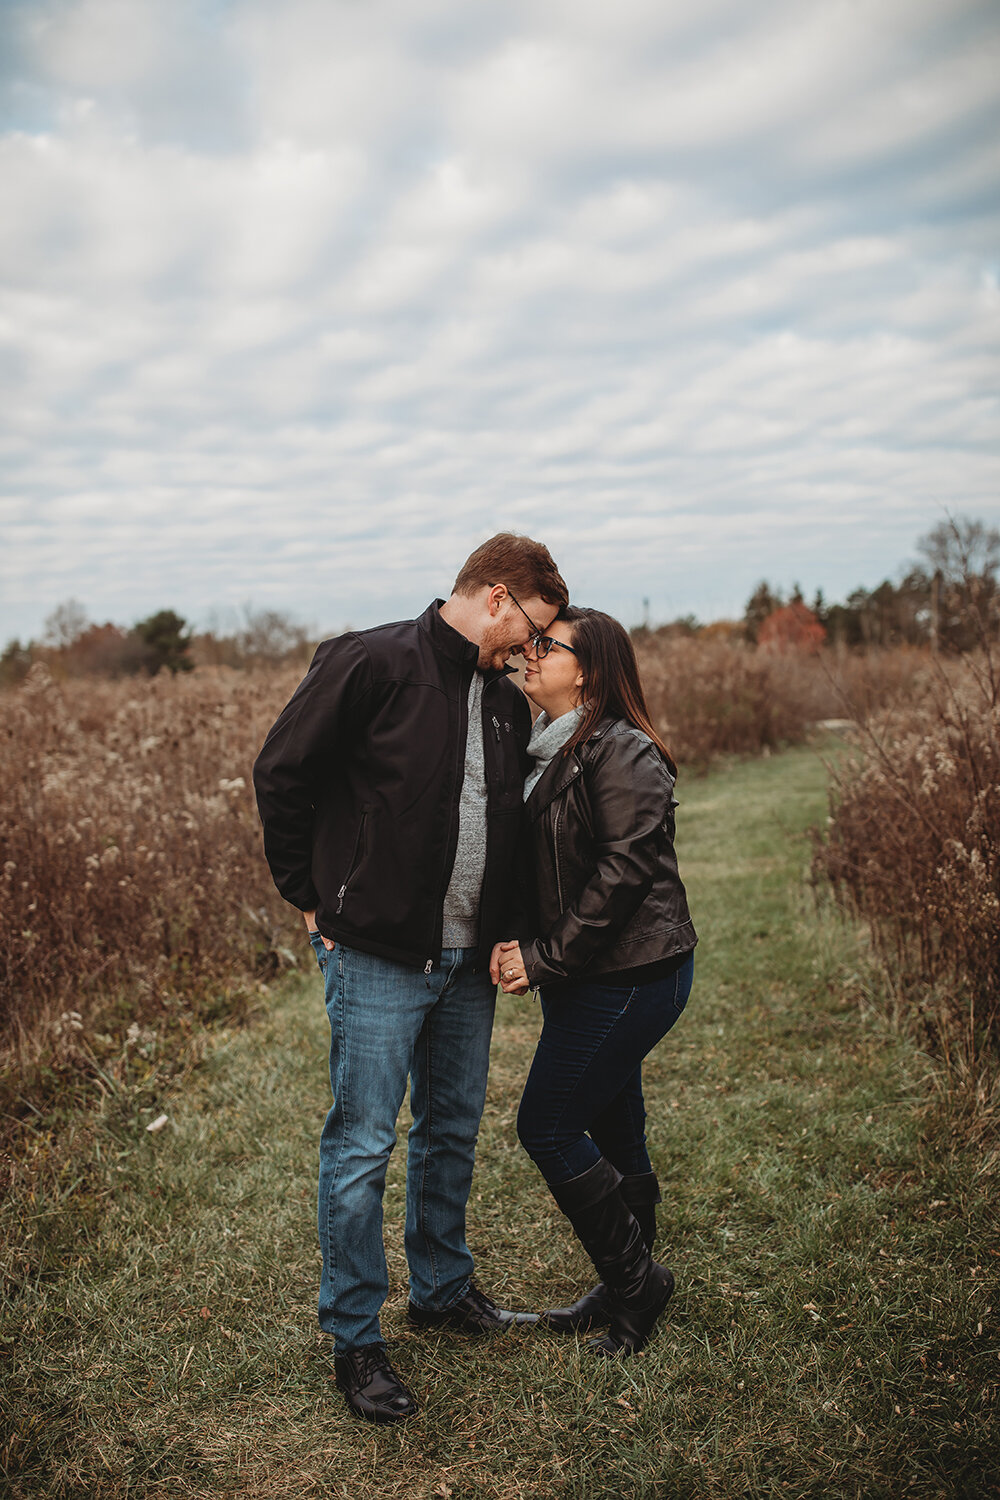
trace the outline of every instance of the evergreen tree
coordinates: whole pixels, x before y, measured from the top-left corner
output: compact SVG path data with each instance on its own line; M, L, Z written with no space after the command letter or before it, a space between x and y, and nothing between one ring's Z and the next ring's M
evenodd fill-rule
M766 581L762 581L756 588L747 603L744 613L744 628L747 639L756 645L761 626L784 602L780 593L773 592Z
M144 664L152 676L163 667L175 674L179 671L190 671L194 665L189 656L190 632L186 632L186 620L171 610L162 610L133 626L134 633L144 646Z

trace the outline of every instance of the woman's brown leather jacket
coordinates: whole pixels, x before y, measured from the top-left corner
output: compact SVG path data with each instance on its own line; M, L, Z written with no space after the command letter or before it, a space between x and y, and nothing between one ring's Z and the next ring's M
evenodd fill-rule
M623 720L603 719L588 740L567 754L557 753L526 801L527 910L534 912L521 929L533 935L521 939L521 950L531 987L585 974L589 977L635 968L690 951L697 941L674 852L674 776L650 738Z

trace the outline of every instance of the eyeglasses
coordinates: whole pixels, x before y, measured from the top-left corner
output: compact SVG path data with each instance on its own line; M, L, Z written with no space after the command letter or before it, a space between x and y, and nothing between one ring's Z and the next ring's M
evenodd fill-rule
M542 633L539 628L534 623L513 594L508 587L507 591L508 595L527 621L531 629L532 635L532 641L540 637Z
M532 635L529 641L522 646L517 648L523 654L530 648L538 660L544 659L550 652L553 646L557 646L576 655L578 654L574 648L542 632L535 624L508 587L507 591L508 595L525 618L532 630Z
M537 635L528 643L536 658L541 661L548 655L553 647L558 647L573 654L579 655L575 648L548 635Z

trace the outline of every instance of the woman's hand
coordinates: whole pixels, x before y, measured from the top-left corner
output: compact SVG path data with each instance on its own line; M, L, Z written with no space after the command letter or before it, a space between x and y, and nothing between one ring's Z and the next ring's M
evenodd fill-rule
M529 987L524 963L517 940L496 943L491 958L490 973L494 983L500 983L505 994L526 994Z

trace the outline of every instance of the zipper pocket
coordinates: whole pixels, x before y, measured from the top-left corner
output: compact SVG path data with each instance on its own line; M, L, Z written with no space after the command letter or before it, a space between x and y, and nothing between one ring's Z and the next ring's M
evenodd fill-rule
M367 815L367 810L363 810L362 815L351 858L351 866L348 874L338 893L338 903L336 909L338 916L342 911L345 897L350 883L360 866Z

